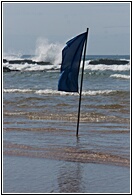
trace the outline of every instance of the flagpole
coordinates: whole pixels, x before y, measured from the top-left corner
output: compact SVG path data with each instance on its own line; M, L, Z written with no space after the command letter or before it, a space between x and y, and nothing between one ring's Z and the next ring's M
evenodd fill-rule
M88 32L89 30L88 27L86 33L87 31L87 37L85 42L84 49L83 63L82 69L81 80L80 88L79 101L78 114L77 126L77 130L76 135L78 137L79 124L80 116L80 114L81 103L82 91L83 82L84 68L85 60L86 50L87 44Z

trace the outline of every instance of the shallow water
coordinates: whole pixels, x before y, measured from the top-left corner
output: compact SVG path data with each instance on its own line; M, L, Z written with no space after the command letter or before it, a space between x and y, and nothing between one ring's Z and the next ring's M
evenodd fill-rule
M95 164L89 163L89 164L77 162L60 161L54 160L35 158L31 158L8 156L4 156L4 180L3 185L4 183L3 192L6 193L129 193L130 189L130 183L129 179L130 173L128 168L124 167L113 166L101 164Z
M68 93L57 91L58 80L59 76L59 70L53 70L53 64L51 70L47 70L47 66L32 67L32 65L25 65L24 71L21 64L21 72L15 72L3 73L3 143L4 165L4 192L90 192L103 193L108 192L112 193L117 192L129 192L130 171L130 65L88 65L86 60L83 86L79 133L79 137L76 138L77 117L79 96L78 93ZM9 65L15 67L20 68L19 65ZM14 179L12 184L10 179ZM40 175L43 170L44 174Z

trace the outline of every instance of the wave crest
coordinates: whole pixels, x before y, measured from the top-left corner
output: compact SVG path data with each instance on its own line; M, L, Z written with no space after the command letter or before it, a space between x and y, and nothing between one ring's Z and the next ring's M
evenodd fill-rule
M104 71L108 70L113 71L129 71L130 69L130 65L129 64L127 65L105 65L101 64L97 65L92 65L88 64L88 66L86 63L85 68L86 69L94 71L99 71L97 70Z
M130 76L128 75L116 74L114 74L109 77L119 78L126 79L130 79Z
M75 93L60 91L49 89L36 90L32 89L3 89L3 92L6 93L27 93L40 94L44 95L43 94L49 95L48 94L55 95L68 96L66 95L73 96L79 96L79 93ZM105 95L117 93L121 93L119 91L113 90L97 90L93 91L89 90L90 91L83 91L82 94L84 96L89 96L87 95L91 96L100 95Z

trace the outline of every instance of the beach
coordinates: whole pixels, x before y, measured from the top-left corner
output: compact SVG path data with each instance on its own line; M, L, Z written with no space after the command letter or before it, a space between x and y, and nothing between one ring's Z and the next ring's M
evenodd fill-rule
M19 59L19 64L10 61L11 57L5 57L6 60L3 66L11 70L3 73L3 193L85 193L130 193L130 98L130 58L128 55L122 56L109 56L87 56L85 63L84 79L83 85L81 111L79 129L79 138L76 137L76 133L79 93L62 92L57 90L59 76L60 74L60 64L52 64L44 65L36 64L20 63L25 57L12 57L12 59ZM101 64L100 59L106 59L106 64ZM29 56L30 62L35 59ZM80 82L81 71L78 78ZM98 64L94 64L96 60Z

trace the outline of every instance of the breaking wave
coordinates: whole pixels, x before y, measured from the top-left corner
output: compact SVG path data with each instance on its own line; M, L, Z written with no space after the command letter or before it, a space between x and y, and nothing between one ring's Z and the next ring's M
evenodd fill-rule
M54 95L59 95L66 96L68 95L79 96L79 93L75 93L60 91L49 89L40 90L26 89L3 89L3 92L6 93L27 93L47 95L49 94ZM89 90L91 91L83 91L82 94L83 96L87 96L87 95L91 96L100 95L107 95L117 93L121 93L121 91L113 90L97 90L93 91Z
M51 65L47 63L49 62L46 62L46 65L30 64L27 63L23 64L9 64L8 62L3 64L4 68L3 66L3 71L40 71L55 70L59 70L61 66L61 65L57 64L59 65ZM87 60L85 63L85 70L98 71L104 71L108 70L113 71L129 71L130 69L130 65L92 65L88 64ZM82 67L82 63L81 61L81 65ZM7 69L9 70L6 70Z
M116 74L114 74L109 77L119 78L126 79L130 79L130 76L128 75Z
M39 38L37 41L36 45L35 56L33 59L37 61L51 62L53 64L57 64L61 63L61 57L63 45L59 43L49 43L49 41L48 40L43 38Z
M113 71L129 71L130 69L130 65L129 64L125 65L106 65L102 64L96 65L92 65L88 64L88 66L86 63L85 68L86 69L94 71L99 71L97 70L104 71L108 70Z

